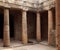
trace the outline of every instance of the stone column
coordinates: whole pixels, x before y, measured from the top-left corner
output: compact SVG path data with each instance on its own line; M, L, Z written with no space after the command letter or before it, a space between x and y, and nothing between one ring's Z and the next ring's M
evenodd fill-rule
M51 33L53 32L51 32L53 29L53 17L52 10L48 10L48 43L50 46L51 42Z
M23 44L27 44L28 42L27 31L27 13L24 9L22 12L22 40Z
M40 14L41 13L37 12L37 19L36 23L37 21L36 26L36 37L38 42L41 41L41 29L40 25L41 27L40 20Z
M56 44L57 50L60 50L60 0L56 0Z
M3 40L4 44L2 44L6 47L10 46L10 36L9 25L9 9L4 9L4 35L3 33L4 42Z

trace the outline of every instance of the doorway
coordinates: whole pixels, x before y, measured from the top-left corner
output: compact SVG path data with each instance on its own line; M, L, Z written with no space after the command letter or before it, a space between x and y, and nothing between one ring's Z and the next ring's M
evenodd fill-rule
M16 47L17 46L21 46L22 44L21 40L22 42L22 14L20 10L16 9L10 9L10 34L11 46Z
M48 11L45 11L41 12L41 40L44 41L48 41Z
M16 41L22 40L22 12L20 10L16 9L10 9L10 38L14 40L18 40Z
M14 39L14 18L13 14L10 14L9 20L10 26L10 38L11 40Z
M0 40L3 40L3 30L4 20L4 16L3 11L4 10L0 9Z
M27 14L27 26L28 30L27 28L28 32L28 42L30 43L34 43L36 40L36 13L31 11L28 11Z

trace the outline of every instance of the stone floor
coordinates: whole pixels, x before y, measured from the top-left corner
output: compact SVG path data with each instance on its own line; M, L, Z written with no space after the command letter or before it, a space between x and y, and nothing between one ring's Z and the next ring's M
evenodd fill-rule
M2 47L3 45L2 41L0 39L0 50L56 50L56 48L51 46L48 46L46 42L44 41L39 43L39 44L34 41L34 43L32 44L23 45L20 41L11 41L11 44L9 48Z
M46 46L41 44L35 44L33 45L29 45L18 47L6 48L1 48L0 46L0 50L56 50L56 48L50 46Z

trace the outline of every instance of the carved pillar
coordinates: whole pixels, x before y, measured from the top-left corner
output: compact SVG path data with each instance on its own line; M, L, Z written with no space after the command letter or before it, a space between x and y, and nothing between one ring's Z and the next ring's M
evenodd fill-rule
M60 50L60 0L56 0L56 44L57 50Z
M4 39L3 43L4 42L3 46L4 45L6 47L10 46L10 36L9 25L9 9L4 9L4 37L3 35Z
M40 22L40 14L41 13L37 12L37 19L36 23L37 21L36 25L37 29L36 27L36 37L38 42L41 41L41 29L40 25L41 27Z
M51 33L53 29L53 15L52 10L48 10L48 43L50 46L51 42Z
M24 44L27 44L28 42L27 31L27 13L24 9L22 12L22 40Z

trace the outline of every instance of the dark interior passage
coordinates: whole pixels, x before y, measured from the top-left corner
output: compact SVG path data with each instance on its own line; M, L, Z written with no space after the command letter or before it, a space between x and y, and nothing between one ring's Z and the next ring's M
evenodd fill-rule
M4 21L3 18L4 20L4 14L0 12L0 39L3 39L3 26L4 24L3 25Z
M48 39L48 12L46 11L42 12L41 13L41 35L42 41L47 41Z
M10 19L9 17L10 23L10 37L13 38L14 36L14 18L13 14L10 14Z
M28 39L35 39L36 41L36 13L34 12L28 11L27 14L27 22L28 26L27 24L28 30L27 28L28 32Z
M55 18L56 14L55 16L56 12L54 7L52 10L53 14L53 28L55 31L56 27L56 16Z
M21 40L22 38L22 12L19 10L15 9L11 9L10 12L10 37L14 39L15 40Z

